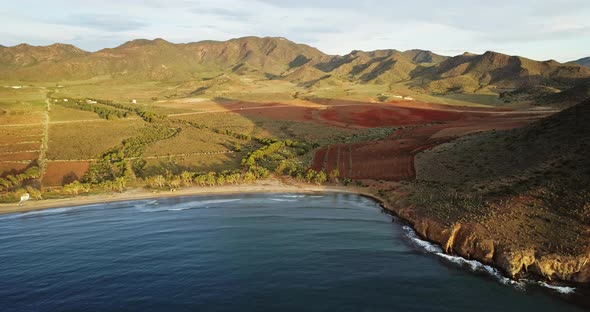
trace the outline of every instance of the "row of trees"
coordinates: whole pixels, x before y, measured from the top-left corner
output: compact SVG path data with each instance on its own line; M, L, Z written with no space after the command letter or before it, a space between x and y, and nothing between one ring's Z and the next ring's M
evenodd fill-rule
M67 184L63 186L62 191L68 194L73 195L78 195L82 193L89 193L92 188L108 191L123 192L126 188L129 181L129 177L118 177L113 180L106 180L100 183L93 185L89 183L83 183L77 180L71 183Z
M63 106L69 108L76 109L84 111L88 111L96 113L99 117L104 119L111 120L118 118L125 118L130 115L129 111L108 108L104 106L100 105L92 104L87 103L81 100L71 100L73 101L63 102L59 101L58 103Z
M21 196L25 194L25 193L29 193L31 198L36 199L42 199L42 194L40 190L31 186L25 186L27 187L22 187L9 192L5 192L1 195L0 196L0 201L3 202L16 202L20 201Z
M4 177L0 177L0 191L10 191L17 188L21 187L23 183L30 180L39 179L40 175L40 169L36 166L32 166L27 169L23 172L18 174L12 175L8 175Z
M147 145L158 141L170 138L178 134L181 129L175 128L171 128L161 124L153 124L140 130L140 134L134 137L124 140L121 145L103 154L100 160L92 164L82 180L86 183L95 184L99 184L108 181L113 181L117 178L122 177L126 177L129 179L134 179L137 173L141 173L145 165L145 161L139 158Z
M277 141L279 142L274 142L264 146L250 153L243 158L241 162L242 165L248 167L256 166L257 161L269 156L277 152L286 145L281 141Z
M247 134L239 133L233 131L228 129L214 129L213 131L219 134L221 134L233 137L241 140L248 141L252 140L252 136Z
M152 111L145 110L138 106L130 106L118 103L111 100L90 99L98 103L106 105L129 112L132 112L136 114L145 121L152 123L158 120L164 119L167 116L159 114Z
M261 167L253 167L249 170L244 172L236 170L228 170L220 172L197 173L185 171L177 175L157 175L149 177L145 179L146 186L155 189L160 189L164 188L177 189L183 187L195 186L208 187L228 185L247 184L269 177L269 171ZM339 175L338 170L332 171L329 175L322 171L317 171L310 169L306 171L297 171L296 178L301 182L315 183L319 185L327 181L338 182Z
M184 171L178 175L156 175L145 179L146 185L151 188L159 189L164 188L176 189L182 187L187 187L195 185L205 187L219 186L232 184L251 183L261 178L268 176L268 171L264 171L250 170L246 172L242 172L238 170L227 170L220 172L197 173L186 171Z

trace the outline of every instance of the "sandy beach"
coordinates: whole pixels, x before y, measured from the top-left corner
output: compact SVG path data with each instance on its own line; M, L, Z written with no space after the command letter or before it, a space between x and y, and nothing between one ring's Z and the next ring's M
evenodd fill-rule
M108 193L93 195L81 195L74 197L56 199L32 200L25 202L22 206L18 206L17 203L5 204L0 204L0 214L16 213L55 208L121 201L149 199L181 196L202 195L220 195L254 193L309 193L332 192L358 194L373 197L375 196L356 189L342 186L326 186L298 183L287 183L274 179L268 179L255 182L251 184L218 186L212 187L191 187L183 188L173 191L155 191L142 188L133 188L121 193Z

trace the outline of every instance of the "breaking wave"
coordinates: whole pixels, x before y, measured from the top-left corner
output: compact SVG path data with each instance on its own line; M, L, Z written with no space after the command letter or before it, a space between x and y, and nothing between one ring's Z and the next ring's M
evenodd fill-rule
M292 199L278 198L272 198L269 200L280 202L294 202L298 201L296 199Z
M501 284L512 286L523 291L528 283L532 283L529 281L517 281L506 277L497 269L474 260L469 260L461 257L445 254L440 246L436 245L424 240L420 239L415 232L408 226L403 226L404 233L413 243L428 252L436 255L446 260L459 265L467 267L474 272L483 272L498 280ZM543 286L559 292L565 294L573 293L576 288L553 286L543 282L539 282L541 286Z
M32 217L37 216L52 215L64 213L74 210L81 207L64 207L62 208L55 208L39 210L13 214L5 215L7 216L0 217L0 221L3 220L9 220L21 218Z
M562 294L572 294L575 292L576 288L567 286L561 286L551 285L545 282L541 281L537 283L539 284L539 285L546 288L551 289Z
M184 203L180 203L175 205L167 205L161 208L159 206L160 203L156 200L151 201L134 206L141 212L150 212L173 211L180 211L192 209L208 208L212 205L224 203L233 202L240 200L239 198L237 199L217 199L197 201L193 201Z
M305 195L290 194L287 194L283 195L279 195L279 197L290 198L302 198L307 196Z
M567 295L575 293L576 287L552 285L542 281L537 282L524 279L521 281L517 281L506 277L497 269L474 260L469 260L461 257L445 254L440 246L421 239L417 235L415 231L408 226L403 226L403 229L407 237L416 245L428 252L434 254L451 262L463 266L467 266L472 272L484 272L493 277L503 284L512 286L518 289L524 290L527 284L537 284L542 287L550 289L559 293Z

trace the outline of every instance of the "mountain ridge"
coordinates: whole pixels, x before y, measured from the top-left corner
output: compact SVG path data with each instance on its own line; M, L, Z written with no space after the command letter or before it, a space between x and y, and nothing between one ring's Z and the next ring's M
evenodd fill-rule
M48 46L34 46L23 44L11 47L0 47L0 79L27 81L44 81L88 79L99 76L110 76L115 79L181 82L192 81L224 74L252 76L258 79L280 79L310 87L329 77L332 84L351 82L367 84L386 84L405 83L416 92L435 94L493 92L530 88L541 86L564 90L574 87L578 84L590 81L590 69L574 63L563 64L553 60L541 61L489 51L480 55L468 53L450 57L439 55L430 51L416 49L404 51L389 49L370 51L355 50L345 55L329 55L312 46L293 42L283 37L258 37L250 36L221 41L209 40L185 43L172 43L161 38L131 40L113 48L107 48L94 52L88 52L71 45L55 44Z
M571 62L569 63L573 63L581 65L586 67L590 67L590 57L585 57Z

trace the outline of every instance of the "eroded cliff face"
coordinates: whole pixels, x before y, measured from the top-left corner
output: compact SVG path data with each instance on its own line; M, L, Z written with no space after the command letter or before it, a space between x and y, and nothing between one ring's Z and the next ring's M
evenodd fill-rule
M385 203L384 208L394 213L409 223L421 237L440 245L446 253L458 255L465 258L479 261L486 264L494 266L502 270L510 277L517 278L526 273L534 274L543 279L577 283L590 283L590 254L587 250L576 255L567 255L554 252L548 252L514 243L503 242L491 236L481 224L473 223L458 223L447 225L427 216L421 215L413 208L401 207Z

